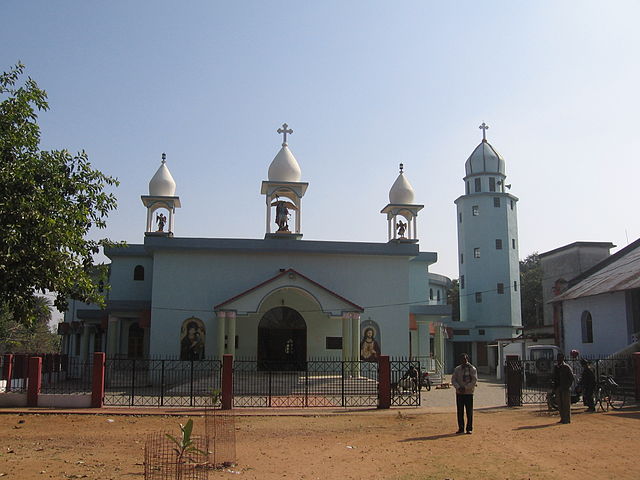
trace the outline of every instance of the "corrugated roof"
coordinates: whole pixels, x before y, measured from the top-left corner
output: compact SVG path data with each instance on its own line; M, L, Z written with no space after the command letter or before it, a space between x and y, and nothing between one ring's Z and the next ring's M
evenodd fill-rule
M640 239L592 268L590 274L562 294L554 298L553 301L567 300L571 299L640 288Z

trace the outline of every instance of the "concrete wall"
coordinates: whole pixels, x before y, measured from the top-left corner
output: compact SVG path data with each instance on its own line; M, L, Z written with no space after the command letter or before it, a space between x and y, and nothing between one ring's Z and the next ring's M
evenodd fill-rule
M617 352L629 344L627 326L625 292L617 292L612 294L606 294L576 299L563 302L563 318L565 337L565 350L578 349L582 355L607 355ZM593 343L583 343L581 318L584 311L589 311L592 317Z

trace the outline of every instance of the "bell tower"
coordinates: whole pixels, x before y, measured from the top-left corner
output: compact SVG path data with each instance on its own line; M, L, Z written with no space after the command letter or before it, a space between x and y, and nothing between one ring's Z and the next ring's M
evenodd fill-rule
M404 174L404 166L401 162L399 166L400 172L389 192L389 204L380 212L387 215L388 229L388 241L402 243L418 243L417 228L417 216L419 211L425 206L423 205L414 204L414 190Z
M149 195L144 195L140 197L147 210L147 216L145 236L164 236L173 237L174 231L174 223L175 209L181 207L179 196L175 196L176 184L166 164L166 154L163 152L161 164L149 183Z
M273 160L268 171L268 180L262 182L261 193L265 195L266 205L266 229L265 238L302 239L301 227L302 199L308 187L308 182L300 182L301 171L297 161L288 147L287 136L294 132L285 122L276 132L283 135L282 147ZM276 232L271 232L272 218L277 226Z

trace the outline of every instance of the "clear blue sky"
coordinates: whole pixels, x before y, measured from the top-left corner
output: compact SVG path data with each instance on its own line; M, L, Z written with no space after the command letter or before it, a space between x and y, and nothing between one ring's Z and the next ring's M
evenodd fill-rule
M264 234L264 201L259 188L282 141L275 131L285 121L295 130L288 143L310 185L303 203L303 231L305 240L387 241L386 218L380 213L402 161L418 202L426 205L419 218L420 250L437 252L440 260L430 270L458 278L455 199L463 193L464 162L481 139L480 122L489 123L488 140L505 158L510 192L519 197L520 256L546 251L574 241L611 241L620 247L640 236L637 194L639 138L640 38L638 2L554 1L519 2L505 1L324 1L320 2L212 1L3 1L0 35L0 71L22 60L31 76L48 92L51 110L41 116L44 148L86 149L94 167L120 179L118 211L112 214L106 234L114 240L142 243L147 213L140 200L165 151L183 206L176 214L176 236L262 238Z

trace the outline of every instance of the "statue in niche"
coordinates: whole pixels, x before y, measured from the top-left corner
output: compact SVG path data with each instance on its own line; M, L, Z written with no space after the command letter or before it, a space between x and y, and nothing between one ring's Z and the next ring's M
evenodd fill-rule
M404 238L407 224L401 220L396 224L397 232L399 237Z
M289 209L296 210L298 209L293 203L286 201L281 200L277 197L276 201L272 202L271 206L275 206L276 210L275 223L279 226L277 232L286 233L290 233L288 224L289 216Z
M165 215L163 213L159 213L156 217L156 221L158 225L158 231L160 232L164 231L164 227L166 224L167 219Z

